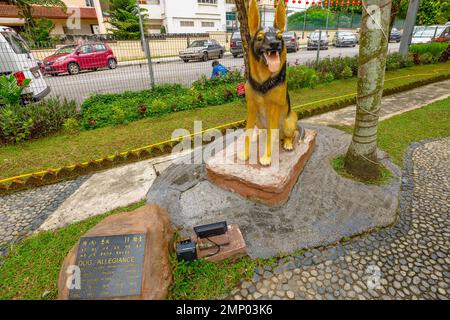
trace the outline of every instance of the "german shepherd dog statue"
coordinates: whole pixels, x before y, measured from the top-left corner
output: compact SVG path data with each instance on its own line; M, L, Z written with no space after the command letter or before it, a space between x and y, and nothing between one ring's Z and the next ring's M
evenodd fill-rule
M259 129L267 131L264 155L259 156L259 163L264 166L270 166L272 162L272 136L278 129L278 135L284 149L289 151L294 149L294 140L297 133L297 113L291 110L287 86L286 71L287 50L283 38L283 34L286 24L286 8L284 0L279 0L276 9L274 27L261 28L259 11L255 0L251 0L248 12L248 23L251 40L249 44L248 52L249 68L248 77L245 87L247 107L247 115L245 139L245 148L239 155L240 160L249 160L251 139L255 125Z

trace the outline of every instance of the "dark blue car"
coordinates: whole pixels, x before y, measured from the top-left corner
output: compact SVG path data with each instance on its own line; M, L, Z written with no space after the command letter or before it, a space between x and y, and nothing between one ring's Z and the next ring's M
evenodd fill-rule
M394 28L393 27L391 33L390 38L390 42L400 42L401 40L401 33L398 29Z

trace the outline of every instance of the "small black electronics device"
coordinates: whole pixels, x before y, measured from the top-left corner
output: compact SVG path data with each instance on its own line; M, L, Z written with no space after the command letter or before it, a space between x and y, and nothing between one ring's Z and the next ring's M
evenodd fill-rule
M194 241L190 240L183 240L185 241L180 241L177 245L176 250L177 260L179 261L183 260L188 261L192 261L197 259L196 243Z
M206 238L219 235L225 234L227 231L227 222L225 221L221 221L223 222L220 222L194 227L194 230L198 238Z

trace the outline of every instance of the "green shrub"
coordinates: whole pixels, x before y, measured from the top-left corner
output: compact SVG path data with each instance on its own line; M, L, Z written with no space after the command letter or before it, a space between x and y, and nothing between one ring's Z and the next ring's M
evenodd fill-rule
M321 74L320 78L320 82L323 83L329 83L333 81L334 81L334 77L332 73L331 72L327 72L323 74Z
M150 108L152 113L155 114L163 114L168 112L169 110L167 103L164 100L160 99L156 99L152 101Z
M343 79L347 79L352 77L353 75L352 69L348 66L345 66L341 74L341 78Z
M20 87L18 84L16 78L12 75L8 76L2 75L0 78L0 105L14 106L19 104L21 100L21 95L24 89L27 87L31 80L26 78Z
M349 67L352 73L352 76L356 76L358 69L358 56L352 57L341 57L327 58L321 59L317 66L315 61L310 61L305 64L311 68L316 69L319 74L323 74L330 73L333 75L334 79L342 79L342 75L345 68Z
M125 113L123 109L118 105L114 105L112 108L112 119L114 124L117 125L124 124L125 122Z
M432 53L428 52L426 52L424 53L419 55L420 57L420 62L423 64L431 64L435 62L435 59Z
M72 117L65 120L62 126L63 127L63 131L70 134L74 134L79 132L80 130L80 126L79 121L75 118Z
M21 142L28 139L31 134L31 130L33 126L33 119L29 118L22 118L22 115L14 110L18 106L6 106L0 110L0 119L1 137L3 142L10 143L16 143Z
M51 98L43 101L26 105L7 106L0 109L0 141L3 143L17 142L29 139L42 137L62 129L64 122L69 118L77 118L76 106L73 101L61 100L55 98Z
M434 61L438 61L439 59L446 50L449 44L445 43L433 42L435 43L425 44L415 44L410 46L409 50L412 54L416 53L420 55L427 53L431 54L434 60ZM427 56L426 58L428 62L429 61L429 57Z
M298 66L291 66L287 68L287 73L288 85L289 89L307 88L305 87L313 88L317 85L319 81L319 77L317 75L315 70L303 65Z

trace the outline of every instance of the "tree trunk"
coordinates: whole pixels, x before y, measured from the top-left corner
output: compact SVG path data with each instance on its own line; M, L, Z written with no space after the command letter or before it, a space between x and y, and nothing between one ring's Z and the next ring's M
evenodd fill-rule
M239 22L240 26L240 31L242 40L242 44L244 51L245 78L247 79L248 77L249 64L248 63L248 51L250 40L250 35L248 27L248 0L235 0L236 8Z
M374 179L379 177L380 171L377 156L377 136L378 124L384 80L387 50L388 48L388 35L390 22L391 0L367 0L365 3L366 9L363 8L363 14L361 26L361 35L359 53L358 82L357 91L357 105L354 130L352 140L346 155L345 162L345 167L348 172L355 176L365 179Z

